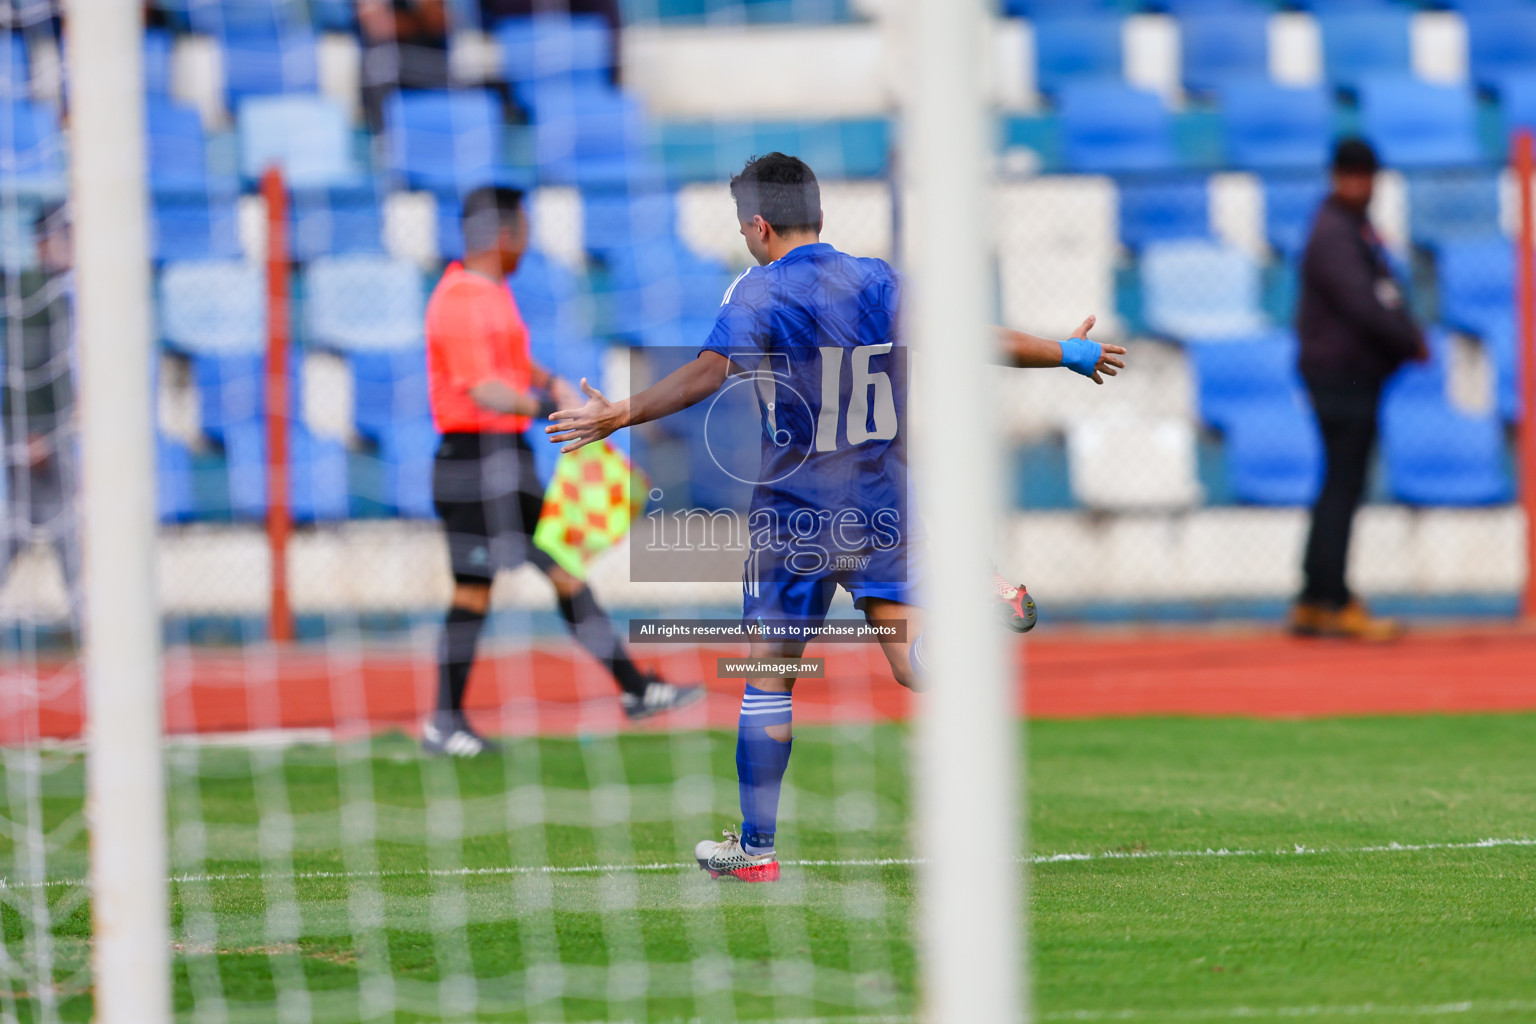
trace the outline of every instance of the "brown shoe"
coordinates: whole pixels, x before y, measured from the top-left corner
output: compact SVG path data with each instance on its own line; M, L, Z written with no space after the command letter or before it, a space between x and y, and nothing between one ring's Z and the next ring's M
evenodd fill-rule
M1316 635L1373 642L1385 642L1397 639L1404 632L1398 620L1373 616L1359 599L1351 599L1349 603L1335 611L1319 609Z
M1308 601L1298 600L1293 605L1288 613L1287 624L1289 632L1293 635L1301 637L1314 637L1320 634L1323 617L1331 613L1323 607Z

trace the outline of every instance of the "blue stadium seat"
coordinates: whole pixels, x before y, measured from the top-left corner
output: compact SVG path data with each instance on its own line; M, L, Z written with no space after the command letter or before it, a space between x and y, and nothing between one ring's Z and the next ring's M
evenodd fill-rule
M1513 316L1509 315L1498 320L1490 321L1481 337L1485 353L1495 372L1495 405L1501 419L1512 424L1520 419L1522 407L1521 387L1519 374L1523 359Z
M0 204L0 273L13 274L38 268L40 261L36 225L41 203L24 201L13 204Z
M1101 14L1097 16L1070 15L1041 17L1034 21L1037 87L1042 91L1055 92L1067 85L1087 80L1120 79L1123 69L1122 39L1120 19L1112 15Z
M589 331L589 325L584 322L582 297L576 274L537 251L531 250L525 253L516 272L507 279L521 314L529 327L537 349L541 333L550 332L562 337L585 336Z
M424 346L408 349L374 350L354 350L346 353L354 380L354 414L356 430L364 436L381 442L393 424L428 418L430 414L426 370L426 356Z
M1247 13L1255 11L1269 13L1273 9L1267 0L1154 0L1146 6L1156 10L1166 12L1181 20L1187 17L1218 13Z
M1264 333L1270 326L1262 311L1260 271L1253 259L1233 246L1213 241L1183 240L1149 244L1140 260L1144 315L1147 325L1155 331L1177 339L1191 341L1237 338Z
M1265 202L1265 223L1266 237L1271 247L1287 259L1297 257L1304 248L1315 215L1329 188L1327 178L1319 172L1288 174L1267 174L1262 179Z
M11 100L0 113L0 174L11 187L62 190L65 171L63 144L56 115L48 106L23 100Z
M648 164L646 149L650 141L648 127L638 100L629 94L607 87L556 85L538 89L533 102L536 153L541 174L548 180L581 185L626 185L638 178L657 178Z
M758 122L750 126L750 153L723 154L725 177L738 172L744 164L747 156L775 151L798 154L826 177L880 177L887 174L892 143L892 125L884 118L861 119ZM714 124L712 130L739 144L743 137L734 134L739 127Z
M148 96L168 97L170 92L170 69L172 46L172 37L170 32L159 29L149 29L144 32L143 52L145 87Z
M1298 346L1294 333L1289 330L1276 330L1261 335L1191 342L1185 346L1193 368L1201 417L1210 426L1223 430L1248 407L1295 400L1302 397L1302 386L1297 367Z
M1111 4L1106 0L1003 0L1002 8L1005 15L1015 17L1041 18L1076 14L1080 15L1086 11L1111 9Z
M1237 501L1258 505L1301 506L1312 504L1321 485L1323 466L1322 442L1313 414L1301 398L1243 404L1229 419L1224 429L1229 486Z
M1407 76L1385 76L1365 80L1359 86L1362 133L1375 144L1385 165L1396 168L1443 167L1480 162L1482 155L1477 133L1476 99L1470 86L1435 85Z
M1507 502L1514 494L1506 469L1506 455L1502 426L1495 415L1472 416L1452 408L1445 398L1444 369L1437 361L1424 365L1408 365L1398 372L1385 389L1382 406L1382 444L1390 490L1397 499L1416 505L1483 505Z
M184 6L191 29L196 32L217 37L258 35L309 28L310 24L305 6L292 0L178 0L178 6Z
M1073 170L1088 172L1109 172L1171 169L1178 165L1173 143L1171 115L1160 96L1114 82L1076 82L1061 90L1061 127L1066 163Z
M0 49L0 95L0 99L9 100L27 100L30 96L30 65L23 34L19 32L8 32L9 45Z
M496 180L502 125L500 102L487 90L441 91L397 92L388 99L385 106L387 167L410 187L445 192L465 191Z
M1220 92L1221 113L1229 155L1233 164L1250 169L1297 168L1318 168L1326 165L1332 126L1331 101L1322 87L1289 87L1264 81L1246 81L1229 83Z
M194 354L254 354L264 351L266 343L266 310L265 275L260 267L237 261L198 261L168 264L161 273L159 283L160 337L179 350Z
M319 258L310 263L304 274L304 321L307 342L345 350L416 349L422 345L425 303L421 271L413 262L389 256L352 255Z
M162 97L151 96L147 101L145 114L150 185L153 190L183 190L203 188L207 183L206 139L200 114L195 108L173 104Z
M198 510L193 475L191 452L183 443L157 431L156 440L156 477L158 518L163 523L178 523L188 521L196 517Z
M160 189L152 196L152 251L155 261L162 262L220 260L237 259L242 253L238 235L237 206L238 194L232 185L216 184L208 188Z
M1497 170L1485 168L1409 172L1407 178L1410 237L1415 244L1430 247L1459 238L1477 238L1497 234L1499 230L1499 175Z
M1140 250L1153 242L1209 237L1209 201L1207 183L1203 176L1154 177L1149 178L1129 177L1118 182L1118 210L1120 239L1128 248Z
M1398 8L1399 4L1398 0L1296 0L1293 4L1287 5L1311 11L1317 14L1344 12L1367 11Z
M529 83L558 81L571 85L603 86L607 84L612 60L612 40L608 23L597 15L543 15L505 19L495 28L495 36L500 46L505 80L513 84L520 100L528 100L533 91L525 88Z
M1487 237L1457 239L1440 244L1436 252L1436 269L1439 291L1439 319L1446 324L1485 336L1512 315L1514 296L1513 247L1509 241L1497 235Z
M531 249L525 252L515 272L508 277L508 284L525 319L531 318L554 319L561 307L577 298L579 291L576 275L540 251Z
M191 361L193 382L196 390L202 430L204 434L222 443L233 426L261 421L265 406L264 389L266 357L263 353L195 353Z
M558 329L545 327L529 321L532 359L552 373L575 384L585 377L595 386L602 388L604 344L592 338L564 333ZM544 419L534 421L526 433L534 453L535 469L540 480L548 481L559 455L558 447L549 442L543 430L551 421ZM695 343L701 343L707 335L698 335Z
M274 164L281 170L288 185L294 188L319 188L358 183L360 169L354 164L351 152L352 136L345 111L327 96L299 95L249 97L240 104L237 118L241 174L249 183L257 180Z
M1182 77L1185 88L1200 92L1213 92L1237 83L1264 78L1268 67L1268 13L1260 8L1232 8L1228 6L1180 15Z
M0 50L0 59L5 63L0 69L0 99L11 101L29 99L31 94L31 67L27 45L23 32L8 32L8 45Z
M609 327L613 333L635 337L645 346L697 345L708 332L692 338L688 332L679 332L677 325L684 320L693 323L712 321L732 277L725 265L698 256L673 240L612 251L609 260Z
M1499 108L1506 137L1521 128L1536 131L1536 65L1528 70L1506 74L1499 80L1498 87Z
M1467 29L1470 70L1474 80L1483 85L1496 86L1507 75L1528 73L1536 64L1536 5L1509 2L1504 4L1471 7L1463 12Z
M720 181L739 171L749 157L766 152L778 151L798 154L826 177L882 177L888 173L892 133L891 123L885 118L808 121L662 121L655 127L669 182Z
M384 468L384 500L399 516L416 519L428 519L436 517L432 497L432 478L435 455L440 439L429 418L419 416L386 424L378 437L378 456ZM545 447L555 447L545 442Z
M584 245L587 251L602 255L616 249L667 240L675 234L676 212L675 198L671 192L662 190L633 193L628 190L605 189L585 191L582 196Z
M1317 14L1322 37L1325 76L1332 84L1353 87L1366 77L1379 75L1408 74L1410 70L1410 13L1404 9L1383 6L1379 8L1327 11Z
M226 32L221 41L226 102L232 110L247 96L312 91L319 85L316 34L305 28L280 30L255 29L248 31Z
M853 8L850 0L738 0L736 7L740 16L747 24L806 25L844 23L857 18L858 14ZM731 9L722 7L717 0L653 0L665 21L675 15L693 21L708 21L711 16ZM626 19L636 5L625 5Z
M354 4L351 0L309 0L310 13L315 28L322 31L331 31L345 33L352 33L357 27Z
M289 423L289 484L292 515L297 522L337 521L348 518L348 467L345 447L339 440L315 436L300 422L296 420ZM237 519L258 520L265 518L267 507L266 424L258 420L230 425L224 439L232 512Z
M371 182L355 186L295 190L290 197L290 256L299 261L308 261L322 256L365 253L375 254L383 251L383 214L380 199Z

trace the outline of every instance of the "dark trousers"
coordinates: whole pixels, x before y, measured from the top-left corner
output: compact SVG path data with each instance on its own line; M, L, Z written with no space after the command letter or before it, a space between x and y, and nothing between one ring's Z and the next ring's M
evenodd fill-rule
M1364 493L1370 460L1376 437L1379 387L1317 385L1309 383L1308 389L1323 441L1325 460L1324 480L1311 512L1311 520L1303 565L1305 583L1300 599L1336 609L1346 604L1352 598L1346 583L1347 558L1353 519Z

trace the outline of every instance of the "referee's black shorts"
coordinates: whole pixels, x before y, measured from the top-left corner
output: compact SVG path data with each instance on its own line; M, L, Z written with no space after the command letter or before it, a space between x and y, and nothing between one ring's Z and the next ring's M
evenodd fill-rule
M436 455L433 474L434 507L446 530L454 581L463 584L489 584L498 570L514 568L528 562L547 571L555 562L531 540L543 506L543 489L536 475L533 452L521 433L444 433Z

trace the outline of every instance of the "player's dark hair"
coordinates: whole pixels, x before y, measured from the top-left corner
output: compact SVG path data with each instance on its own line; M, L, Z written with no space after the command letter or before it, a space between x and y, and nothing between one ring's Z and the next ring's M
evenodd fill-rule
M759 215L779 234L804 231L820 232L822 215L819 185L813 171L801 159L778 152L750 159L741 172L731 179L730 188L737 207L738 219L746 222Z
M1373 147L1364 138L1357 136L1348 136L1338 141L1333 151L1331 168L1334 173L1357 174L1375 174L1380 168L1379 159Z
M505 227L516 227L523 215L523 192L515 188L488 185L476 188L465 196L462 209L462 225L467 252L480 252L496 248L499 231Z

